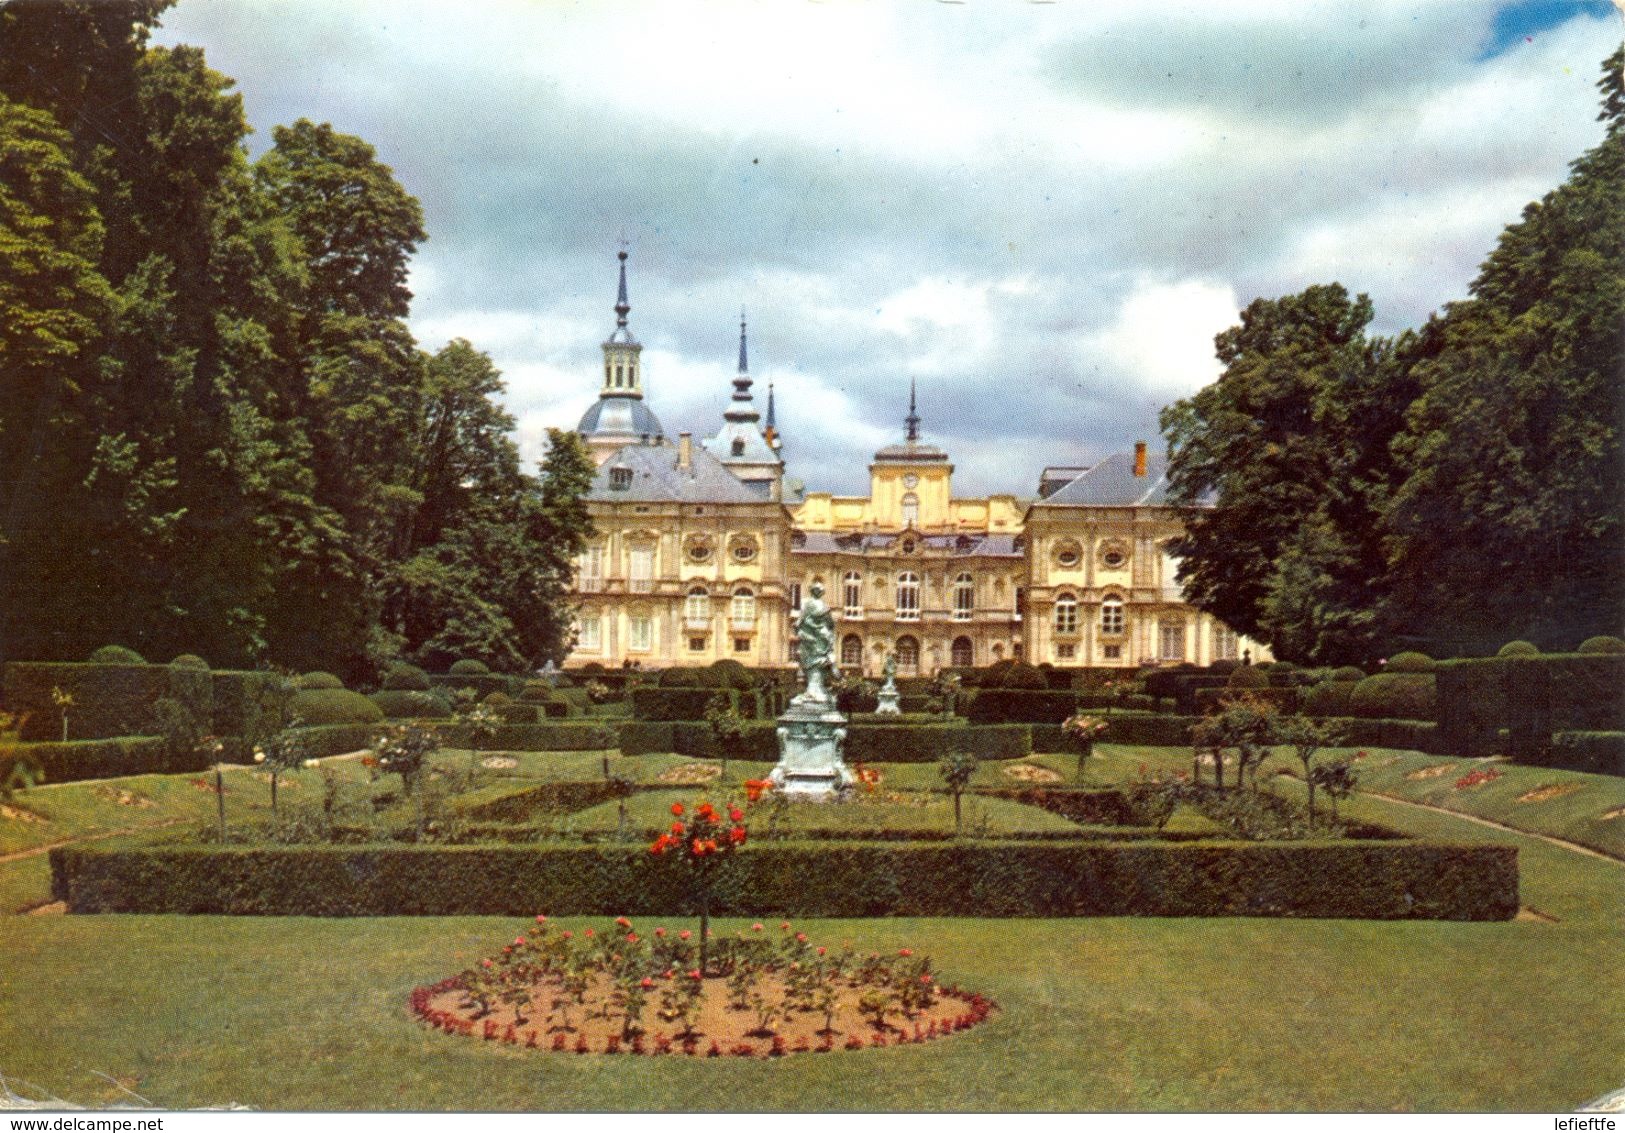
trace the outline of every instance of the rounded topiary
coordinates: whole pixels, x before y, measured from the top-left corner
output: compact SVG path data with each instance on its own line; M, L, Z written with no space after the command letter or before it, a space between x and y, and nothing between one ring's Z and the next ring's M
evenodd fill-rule
M1357 682L1364 679L1366 675L1362 669L1354 666L1344 666L1333 670L1329 675L1329 680L1343 682Z
M1497 657L1523 657L1539 655L1540 651L1538 647L1532 643L1522 640L1514 640L1503 645L1497 653Z
M739 661L732 659L722 659L713 663L709 668L718 679L719 687L744 691L752 690L755 686L755 682L749 669Z
M1034 666L1018 661L997 662L989 670L980 687L1013 690L1046 691L1049 686L1043 672Z
M1291 673L1299 670L1299 666L1289 661L1278 660L1261 663L1256 667L1268 673Z
M1213 661L1209 666L1209 672L1218 675L1228 675L1240 666L1239 660L1231 659L1219 659Z
M1357 682L1332 680L1319 683L1308 689L1304 696L1301 711L1302 715L1316 717L1345 717L1350 715L1351 698Z
M662 671L656 681L660 688L728 688L725 671L706 667L692 667L676 666Z
M539 722L541 714L537 706L532 704L509 704L498 706L495 710L504 723L511 724L535 724Z
M1258 666L1241 666L1232 671L1227 680L1227 687L1241 689L1261 689L1269 687L1269 676Z
M1425 654L1413 651L1406 651L1389 658L1382 670L1382 674L1428 674L1434 671L1436 664L1434 660Z
M492 692L483 699L482 703L498 709L515 704L514 699L505 692L499 690Z
M315 690L322 690L341 689L345 687L342 681L335 675L324 671L312 671L295 678L294 682L296 689Z
M451 706L447 700L433 692L420 690L387 689L372 695L369 699L387 718L440 718L452 716Z
M477 659L466 658L455 661L449 668L449 674L463 676L478 676L489 675L491 671L486 663Z
M391 665L386 673L383 684L384 690L399 691L428 691L432 686L427 675L421 668L408 663L398 662Z
M89 657L89 662L97 664L146 664L145 658L133 649L118 645L106 645L95 650Z
M383 713L372 701L359 693L341 689L302 689L294 693L289 704L289 714L305 725L324 725L362 723L375 723L383 719Z
M1401 672L1385 672L1365 679L1354 685L1349 702L1349 715L1365 718L1427 720L1435 719L1437 700L1435 679L1431 673Z
M170 662L170 667L205 671L209 671L209 664L202 658L192 654L180 654Z
M555 699L555 694L553 689L546 681L538 680L524 682L518 699L522 702L535 704L548 703Z
M1625 641L1617 637L1605 635L1598 635L1587 639L1578 647L1577 652L1581 654L1618 654L1625 653Z

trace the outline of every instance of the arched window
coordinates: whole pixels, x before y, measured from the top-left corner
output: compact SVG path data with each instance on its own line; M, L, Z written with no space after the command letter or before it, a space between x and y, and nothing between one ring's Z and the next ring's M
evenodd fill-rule
M862 587L862 577L860 573L855 571L850 571L843 576L843 613L846 618L858 618L862 616L863 610Z
M862 662L862 640L857 634L848 634L843 638L841 646L841 665L846 666L860 666Z
M919 501L917 494L909 492L902 498L902 521L905 528L915 527L918 523Z
M1002 643L995 642L991 648L991 654L995 662L1004 658L1004 647Z
M974 605L974 578L969 572L963 572L957 576L954 583L953 600L953 619L959 621L971 621Z
M903 572L898 576L896 594L896 618L900 621L918 621L920 614L920 580L918 575L913 572ZM917 663L917 645L916 647L916 665Z
M1075 596L1069 592L1062 592L1056 599L1054 607L1054 627L1056 635L1075 635L1078 631L1078 604Z
M906 676L912 676L917 674L919 665L919 643L914 637L905 635L897 640L896 647L897 664L899 673Z
M735 457L742 457L745 453L745 441L741 438L735 438L731 445L731 455Z
M951 646L951 665L956 668L968 668L974 666L974 648L971 639L965 636L961 636L954 639Z
M756 600L752 590L741 586L732 593L731 616L732 627L736 630L754 629L756 618Z
M1101 604L1101 623L1100 630L1103 635L1121 635L1124 631L1124 608L1121 598L1114 596L1109 596Z
M709 591L701 585L689 589L685 598L684 617L689 629L708 628L711 611Z

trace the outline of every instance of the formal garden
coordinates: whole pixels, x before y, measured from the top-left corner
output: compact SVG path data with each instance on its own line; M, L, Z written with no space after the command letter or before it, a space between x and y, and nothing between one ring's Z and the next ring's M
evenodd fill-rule
M804 800L774 787L775 721L798 691L796 675L730 665L655 673L576 671L522 680L464 661L437 675L401 664L365 693L323 673L214 672L194 657L159 666L114 649L78 664L9 663L3 688L11 722L0 825L0 908L0 932L22 978L7 985L8 1079L89 1104L110 1102L100 1071L161 1104L442 1108L670 1108L743 1087L762 1108L1570 1108L1616 1087L1625 1065L1580 1034L1616 1010L1625 797L1617 697L1625 655L1604 639L1565 655L1509 647L1501 658L1440 663L1401 654L1372 675L1280 665L1080 673L1009 664L900 683L901 715L874 714L876 688L850 678L838 687L854 784L835 801ZM48 1002L58 1027L20 1035ZM463 1082L474 1059L489 1093ZM1014 1058L1020 1073L972 1072ZM393 1074L333 1072L386 1064Z

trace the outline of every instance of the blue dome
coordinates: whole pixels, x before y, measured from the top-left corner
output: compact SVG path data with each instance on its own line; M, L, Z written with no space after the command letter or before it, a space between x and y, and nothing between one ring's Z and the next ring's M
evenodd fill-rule
M663 436L663 429L657 418L640 397L610 395L601 397L584 414L576 431L584 437L602 436L634 438Z

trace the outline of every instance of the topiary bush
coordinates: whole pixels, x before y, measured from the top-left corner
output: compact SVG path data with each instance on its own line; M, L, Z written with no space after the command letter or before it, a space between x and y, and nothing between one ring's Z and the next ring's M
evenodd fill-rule
M1341 717L1350 715L1349 706L1354 688L1362 677L1355 680L1334 680L1324 681L1311 687L1304 696L1301 710L1303 715L1315 717Z
M555 699L554 689L546 682L541 680L532 680L524 682L519 696L519 700L526 703L541 704L547 703Z
M514 700L507 692L498 691L490 693L481 702L497 710L515 704Z
M415 690L387 689L371 695L368 699L377 706L383 716L393 719L435 719L451 717L452 711L450 703L434 692Z
M132 649L118 645L106 645L94 651L88 659L91 664L146 664L145 658L139 653Z
M1514 640L1503 645L1497 653L1497 657L1532 656L1539 656L1540 650L1534 644L1523 640Z
M209 671L209 664L202 658L192 654L180 654L169 663L173 667L204 671Z
M712 663L708 670L715 675L718 687L748 692L756 687L757 681L749 669L739 661L725 658Z
M1006 660L995 663L987 669L978 684L981 689L1002 689L1036 691L1048 691L1049 685L1043 672L1034 666L1014 660Z
M1348 682L1357 682L1365 678L1366 674L1362 669L1354 666L1343 666L1332 671L1328 678L1333 681Z
M1437 698L1435 678L1431 673L1405 672L1385 672L1364 679L1354 686L1349 699L1349 716L1375 719L1434 720L1437 713Z
M1232 689L1263 689L1269 687L1270 682L1268 674L1259 666L1240 666L1232 671L1227 679L1226 686Z
M383 684L384 690L399 691L428 691L432 686L427 674L417 666L402 662L396 662L390 666L386 673Z
M1578 648L1576 652L1580 654L1594 655L1599 654L1625 654L1625 641L1618 637L1603 635L1587 638Z
M294 678L295 687L299 689L315 690L324 689L341 689L345 687L341 679L330 673L322 671L313 671Z
M1413 651L1407 651L1398 654L1388 659L1382 670L1382 674L1425 674L1434 672L1436 662L1425 654Z
M486 663L478 659L464 658L456 661L450 666L449 671L452 675L473 676L488 675L491 670Z
M304 689L295 692L288 706L289 714L305 725L363 724L380 722L384 717L382 710L373 701L359 693L343 689Z

